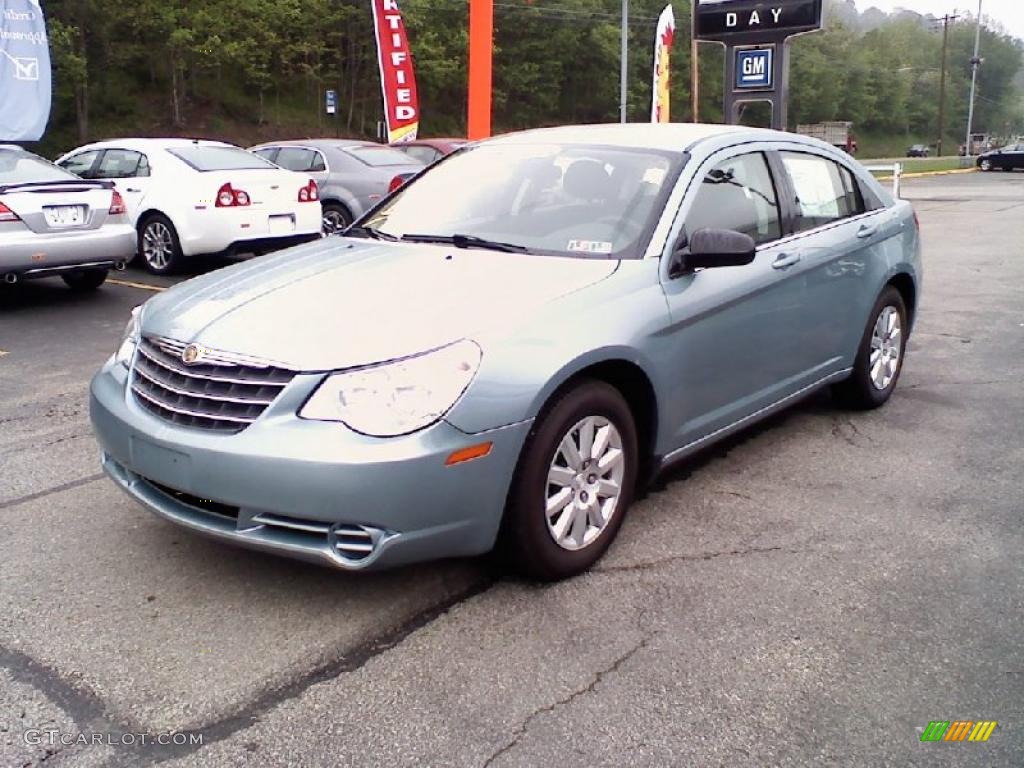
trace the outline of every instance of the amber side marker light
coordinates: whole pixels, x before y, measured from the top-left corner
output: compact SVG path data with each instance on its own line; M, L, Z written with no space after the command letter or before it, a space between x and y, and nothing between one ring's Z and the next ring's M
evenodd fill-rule
M456 451L449 455L445 462L446 466L450 466L484 457L490 453L493 444L490 442L486 442L462 449Z

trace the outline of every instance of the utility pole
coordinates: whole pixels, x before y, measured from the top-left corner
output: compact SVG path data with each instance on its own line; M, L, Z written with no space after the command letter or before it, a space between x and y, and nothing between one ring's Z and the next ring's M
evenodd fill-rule
M940 96L938 124L937 156L941 157L943 148L943 140L945 125L946 81L949 27L950 23L958 18L958 15L945 14L942 21L943 25L943 38L941 68L940 85Z
M973 126L978 70L983 60L979 59L980 47L980 39L982 20L982 4L983 0L979 0L974 53L970 63L972 66L972 79L969 106L969 110L965 148L965 153L968 157L972 155L972 140Z
M629 0L622 0L621 29L621 51L620 74L620 123L627 123L628 76L628 12Z
M691 106L692 122L696 123L699 122L699 43L696 36L696 2L691 2Z

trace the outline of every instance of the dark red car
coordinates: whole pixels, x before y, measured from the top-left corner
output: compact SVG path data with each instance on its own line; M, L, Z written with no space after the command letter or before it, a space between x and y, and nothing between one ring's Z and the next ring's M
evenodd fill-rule
M456 138L434 138L430 139L419 139L412 141L391 145L404 152L423 164L428 165L449 154L467 143L468 139Z

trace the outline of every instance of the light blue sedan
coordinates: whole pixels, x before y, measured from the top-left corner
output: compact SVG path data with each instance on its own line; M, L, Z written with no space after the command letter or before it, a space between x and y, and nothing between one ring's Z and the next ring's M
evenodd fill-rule
M193 279L155 297L134 312L119 348L92 381L91 412L105 470L119 487L162 518L225 541L354 570L487 552L499 544L519 569L542 580L569 577L591 567L615 538L636 492L662 468L822 387L831 386L838 403L859 409L884 405L897 384L921 289L919 226L910 204L893 198L855 160L822 142L790 134L734 127L672 124L564 127L509 135L461 149L388 198L345 233Z

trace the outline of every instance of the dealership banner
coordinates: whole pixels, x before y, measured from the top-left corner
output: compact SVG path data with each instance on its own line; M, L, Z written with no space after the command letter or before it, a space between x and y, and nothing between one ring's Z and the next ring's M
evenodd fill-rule
M42 137L48 122L51 104L51 70L48 41L43 13L37 0L0 0L0 141L37 141Z
M381 83L389 144L416 140L419 124L419 103L412 59L404 22L396 0L371 0L374 20Z
M662 12L658 23L655 42L651 122L670 122L670 53L675 31L675 21L672 6L668 4Z

